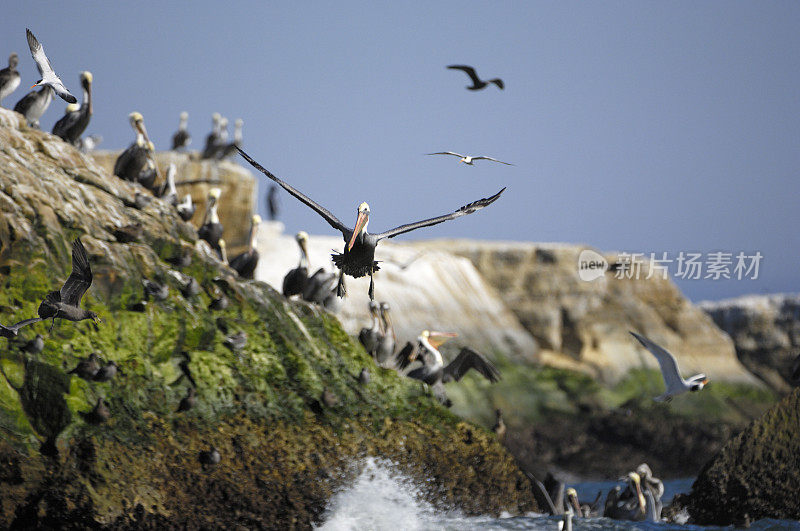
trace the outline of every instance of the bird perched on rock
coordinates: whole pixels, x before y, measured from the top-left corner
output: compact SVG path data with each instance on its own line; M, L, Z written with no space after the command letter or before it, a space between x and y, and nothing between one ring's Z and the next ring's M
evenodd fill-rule
M146 187L154 182L156 175L155 163L152 156L152 145L147 134L143 117L140 112L132 112L129 116L129 122L136 134L135 140L126 150L121 153L115 162L113 174L121 178L133 182L138 182Z
M19 85L21 81L21 77L19 73L16 69L19 61L17 53L13 53L9 56L8 67L0 70L0 105L1 107L2 100L13 92Z
M283 280L282 291L285 297L289 297L295 295L302 295L306 287L308 280L309 263L307 251L307 244L308 236L306 232L301 231L296 234L295 239L300 250L300 257L298 266L287 273Z
M496 414L496 421L492 429L496 436L498 440L502 442L504 440L506 432L506 426L504 422L503 417L502 410L498 408L495 412Z
M206 465L215 465L221 462L221 454L214 446L210 446L208 450L204 450L199 452L199 460L201 464Z
M656 357L666 386L665 392L661 395L653 399L657 401L670 401L674 396L688 392L695 392L703 389L709 381L705 374L697 374L685 381L680 375L676 359L673 355L655 343L645 337L633 332L630 332L642 345Z
M192 201L191 194L185 194L183 201L176 205L176 209L178 214L183 221L189 221L193 216L196 209L196 205Z
M371 375L368 369L366 367L361 370L359 374L358 379L359 384L364 385L366 385L370 383L371 379Z
M202 153L201 158L206 159L214 158L217 150L221 132L221 115L218 113L212 113L212 130L206 138L205 146Z
M93 379L100 369L100 359L95 353L91 353L86 359L80 360L77 366L66 374L74 374L85 380L89 381Z
M467 74L471 80L473 84L472 86L467 86L466 89L474 91L484 89L489 83L493 83L501 89L504 89L504 82L499 78L492 79L487 81L483 81L478 77L474 68L467 65L450 65L446 68L456 70L460 70Z
M103 136L94 134L87 137L78 138L76 145L82 153L89 153L96 149L99 144L103 142Z
M382 301L380 305L381 330L378 339L375 351L375 359L379 366L392 369L396 368L394 355L396 343L396 337L390 315L390 306L388 302Z
M426 330L420 334L415 343L409 342L397 355L397 364L400 369L404 369L417 359L424 365L409 372L408 377L420 380L431 387L436 397L444 404L449 406L450 402L445 392L443 384L453 381L459 381L470 369L474 369L492 383L499 381L500 374L496 367L482 355L467 347L463 347L458 355L452 362L445 366L438 347L443 343L456 335L452 333L434 332Z
M219 296L214 298L209 304L209 309L211 310L220 311L226 309L229 305L229 301L227 297L223 294L219 294Z
M259 258L259 253L257 249L257 236L258 228L262 221L260 215L253 215L251 219L251 225L249 239L249 246L247 250L233 258L230 263L230 267L236 271L240 277L248 279L253 279L255 270L257 266Z
M191 409L195 406L197 401L195 388L188 386L186 394L181 400L178 407L177 412L182 412L187 411Z
M81 415L87 423L97 425L104 423L111 417L111 413L104 400L101 396L92 410L88 412L82 412Z
M18 322L12 325L7 326L0 324L0 336L8 338L12 338L17 336L20 329L26 326L33 324L42 320L41 318L30 318Z
M188 113L184 111L180 113L179 130L172 136L172 150L182 150L189 146L191 142L191 136L188 131L187 127L188 119Z
M220 259L223 264L228 265L229 263L227 253L226 243L224 239L220 239L218 242Z
M247 335L244 331L240 331L225 338L224 345L232 351L238 351L242 349L246 346L247 342Z
M93 378L94 381L103 382L107 382L113 379L116 375L118 371L118 366L113 360L107 364L99 369Z
M372 320L370 329L365 327L360 330L358 338L360 342L364 347L367 353L374 358L380 334L379 309L379 304L375 301L369 301L369 310Z
M52 330L56 317L76 322L87 319L91 319L96 323L102 322L95 312L80 308L81 299L92 283L92 272L86 251L79 237L72 243L72 272L59 291L53 291L49 292L38 308L38 314L41 319L52 318L53 322L49 330Z
M175 183L175 176L177 169L175 163L171 163L168 167L164 189L161 195L162 200L171 205L177 207L178 203L178 195Z
M38 86L49 87L60 97L69 103L76 103L77 99L67 90L63 83L54 71L44 51L42 46L30 30L26 28L26 34L31 54L42 77L31 88Z
M75 145L80 137L89 125L91 117L93 113L92 98L92 83L93 77L90 72L85 71L81 73L80 79L83 92L83 100L80 107L76 107L71 112L68 110L65 114L53 127L52 133L69 143ZM70 104L67 109L71 106L77 104Z
M220 251L219 241L222 237L224 230L217 213L217 204L221 195L221 189L217 188L212 188L209 192L207 200L207 205L203 220L198 231L198 236L203 240L209 243L211 247L219 253Z
M14 111L23 115L28 125L34 128L40 128L39 120L51 103L54 93L52 88L48 86L44 86L38 91L31 90L17 102L13 109Z
M226 144L220 147L216 157L222 160L236 153L236 149L234 148L242 146L242 135L243 119L236 119L234 133L234 142Z

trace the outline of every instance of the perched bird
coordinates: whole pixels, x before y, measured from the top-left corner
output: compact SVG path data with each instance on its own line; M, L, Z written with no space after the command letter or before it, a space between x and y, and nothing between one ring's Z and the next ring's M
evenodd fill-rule
M190 410L195 406L197 401L195 388L188 386L186 394L181 400L178 407L177 412L181 412Z
M226 309L229 305L229 300L224 294L220 294L219 296L214 298L209 304L209 309L219 311Z
M46 86L37 91L32 90L15 104L14 111L23 115L28 125L35 128L39 128L39 120L51 103L54 93L52 87Z
M20 329L24 327L38 322L42 320L42 318L30 318L18 322L12 325L7 326L0 324L0 336L8 338L12 338L17 336Z
M196 205L192 202L192 198L190 194L186 194L183 201L176 205L176 209L179 216L183 221L188 221L192 218L194 214L196 209Z
M100 368L96 373L93 378L94 381L107 382L113 379L116 375L118 371L118 366L113 360L106 365Z
M52 318L53 322L50 328L51 331L57 317L75 322L91 318L95 323L102 322L95 312L80 308L81 299L92 283L92 274L88 256L82 243L79 238L72 243L72 272L59 291L53 291L49 292L38 308L38 314L40 318L45 319Z
M165 301L169 293L169 288L166 284L162 284L146 279L142 280L144 291L144 296L145 300L150 300L151 298L156 301Z
M408 377L420 380L431 387L436 397L445 405L449 405L449 400L446 395L443 384L453 381L459 381L470 369L474 369L492 383L497 382L500 378L500 374L496 367L482 355L467 347L463 347L458 356L445 367L441 353L437 350L441 344L456 335L452 333L432 332L425 329L417 339L416 344L409 341L397 355L397 365L401 370L406 368L415 360L421 361L423 365L409 372Z
M364 385L366 385L370 383L371 377L369 370L366 368L362 368L357 379L358 379L359 384Z
M79 138L76 144L79 150L83 153L88 153L96 149L99 144L103 142L103 136L94 134L96 135L90 135L86 137Z
M224 159L236 153L235 147L242 147L242 135L243 119L235 119L234 140L232 143L225 144L218 149L217 158Z
M327 221L332 227L340 231L346 244L342 254L336 253L332 255L335 265L340 269L339 282L337 286L337 295L342 298L345 294L344 275L347 274L355 278L370 275L369 298L374 301L374 283L373 274L380 268L374 258L375 250L380 240L397 236L404 233L450 220L473 213L489 205L498 199L505 188L493 196L470 203L449 214L413 223L403 225L379 234L371 234L367 232L370 210L366 202L361 203L358 208L358 217L354 228L350 229L326 209L272 174L239 148L236 149L248 162L299 200L311 208Z
M339 399L331 390L326 387L323 390L320 398L320 402L329 408L335 407L339 403Z
M495 412L496 414L496 421L492 429L496 436L498 440L502 442L504 440L507 429L502 415L502 410L498 408Z
M600 513L599 509L602 496L602 492L598 492L594 501L590 503L586 502L579 502L577 492L574 488L568 488L566 491L566 496L565 501L574 512L576 516L586 518L599 517Z
M88 126L93 112L92 101L92 86L93 76L89 71L83 71L80 76L81 85L83 90L83 100L81 106L70 112L69 109L72 104L67 107L68 111L61 119L57 121L53 128L52 133L69 143L75 145L80 137Z
M188 299L194 297L200 293L201 289L199 282L193 277L188 277L188 279L184 285L180 289L183 297Z
M605 504L603 516L619 520L638 521L643 521L646 516L646 501L641 489L640 478L635 472L630 472L626 478L629 487L622 491L618 485L608 493Z
M212 131L207 135L204 149L202 153L201 158L205 159L214 158L218 145L221 133L220 129L221 125L221 115L218 113L212 113Z
M77 366L66 374L74 374L87 381L92 380L100 369L100 359L95 353L91 353L86 359L80 360Z
M248 250L238 255L231 260L230 265L232 269L236 270L240 277L248 279L253 279L255 270L257 266L259 258L259 253L257 249L257 234L258 228L262 221L260 215L253 215L251 219L250 238L250 242Z
M396 337L389 313L390 307L386 301L380 303L381 331L377 343L375 351L375 359L379 366L392 369L396 368L396 361L394 354L396 343Z
M468 165L473 166L473 162L477 160L487 160L496 162L507 165L513 165L513 164L501 161L497 159L491 157L485 156L477 156L463 155L453 152L449 151L447 152L441 152L429 153L426 155L449 155L459 157L460 161Z
M660 521L663 504L662 505L661 499L664 493L664 485L661 480L653 476L652 470L646 463L642 463L637 467L636 472L640 477L643 491L646 497L648 515L647 520L652 521ZM647 497L648 493L652 497L652 501Z
M268 191L266 199L268 211L270 221L274 221L277 219L279 211L278 188L275 184L271 184Z
M284 296L289 297L295 295L302 295L308 282L309 263L307 249L307 244L308 236L306 232L301 231L296 234L295 239L300 250L300 257L298 266L287 273L283 280L282 289Z
M665 393L653 399L657 401L669 401L675 396L689 391L694 392L701 390L709 381L705 374L698 374L693 376L686 380L681 377L678 368L677 362L673 355L655 343L644 337L633 332L630 332L643 346L655 356L659 364L666 388Z
M369 311L372 318L371 328L364 327L360 330L358 338L360 342L364 347L367 353L371 355L374 359L380 334L379 305L376 301L369 301Z
M246 346L247 342L247 335L244 331L240 331L225 338L224 345L232 351L238 351L242 349Z
M111 417L111 413L104 400L101 396L92 410L88 412L82 412L81 414L87 423L97 425L104 423Z
M222 237L223 233L223 227L219 219L217 212L217 203L221 194L221 189L217 188L213 188L209 191L208 198L208 202L202 223L198 231L198 236L202 239L209 243L211 247L219 253L220 251L219 241Z
M331 292L335 287L337 280L337 274L326 272L324 268L319 268L307 281L302 295L303 300L314 303L319 305L323 305Z
M23 345L22 349L26 352L33 354L41 353L45 346L43 336L37 333L34 338L28 341Z
M190 266L192 262L192 255L191 251L187 248L180 248L175 250L174 254L166 260L168 262L175 267L181 268ZM182 278L181 280L185 282L186 280Z
M140 222L135 223L119 227L115 227L112 232L116 240L121 243L128 243L140 240L143 234L143 228Z
M77 99L67 90L60 79L55 73L42 47L42 46L30 30L26 28L27 39L32 56L42 78L31 87L42 86L48 86L52 88L56 94L69 103L76 103Z
M113 174L128 181L140 182L143 186L154 181L156 176L156 169L151 150L152 144L149 140L142 115L137 112L132 112L129 116L129 121L136 134L136 139L127 149L120 154L115 163Z
M162 200L171 205L177 207L178 203L178 195L175 183L176 166L174 163L170 163L168 167L163 193L161 195Z
M199 452L199 462L204 465L215 465L221 462L221 455L217 449L213 446L209 446L209 450L204 450Z
M465 65L450 65L446 68L456 70L460 70L466 73L470 78L473 84L472 86L467 86L467 90L480 90L486 87L489 83L493 83L501 89L504 89L504 84L501 79L497 78L486 81L481 80L477 75L475 70L473 67Z
M191 136L187 130L188 114L186 111L180 113L179 130L172 136L172 150L182 150L190 145L191 141Z
M19 73L16 69L19 61L17 53L13 53L9 56L8 67L0 70L0 105L3 99L12 93L19 85L21 81L21 77Z

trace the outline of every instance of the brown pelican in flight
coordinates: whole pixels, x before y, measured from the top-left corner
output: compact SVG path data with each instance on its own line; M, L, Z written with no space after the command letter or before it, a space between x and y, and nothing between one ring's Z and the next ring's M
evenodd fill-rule
M27 39L31 53L41 76L40 80L34 84L31 88L38 86L48 86L52 88L56 94L69 103L76 103L77 99L68 91L54 71L44 51L42 46L30 30L26 28Z
M513 165L513 164L501 161L497 159L491 157L485 156L476 156L464 155L449 151L447 152L441 152L429 153L426 155L449 155L459 157L460 161L468 165L474 165L472 161L481 160L487 160L496 162L507 165Z
M255 168L282 187L289 193L311 208L327 221L332 227L340 231L346 244L343 253L336 253L332 255L334 263L340 270L337 295L342 298L345 294L344 277L345 273L355 278L370 275L369 299L374 301L374 283L373 274L380 268L374 258L375 250L380 240L393 237L411 231L443 222L476 212L497 200L505 189L501 189L497 194L465 205L452 213L413 223L406 224L378 234L371 234L367 232L370 210L366 202L361 203L358 208L358 216L354 229L349 228L329 211L293 187L275 176L239 148L236 147L240 154Z
M465 87L469 90L480 90L486 87L489 83L493 83L501 89L504 89L504 84L501 79L497 78L486 81L481 80L477 75L475 70L473 67L466 65L448 65L448 69L460 70L464 72L469 76L474 85Z
M451 333L436 332L424 330L414 343L408 342L402 350L396 355L397 365L401 371L418 359L424 365L409 372L408 377L420 380L431 387L435 395L441 402L449 407L450 402L446 395L443 384L453 381L458 381L471 369L475 369L488 380L493 383L499 381L500 373L496 367L482 355L467 347L463 347L458 356L445 367L442 356L438 349L440 345L457 334Z
M701 390L709 381L705 374L698 374L685 380L681 377L678 368L677 362L673 355L655 343L645 337L633 332L630 332L643 346L655 356L659 364L666 387L665 393L655 398L656 401L670 401L674 396L691 391L694 392Z

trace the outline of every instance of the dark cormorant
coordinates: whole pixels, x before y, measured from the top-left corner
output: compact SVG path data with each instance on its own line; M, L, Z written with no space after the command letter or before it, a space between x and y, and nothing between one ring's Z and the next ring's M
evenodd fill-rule
M309 279L308 277L309 265L307 250L307 244L308 236L306 232L301 231L297 233L295 238L300 250L300 258L298 266L287 273L283 280L282 291L285 297L289 297L293 295L303 295Z
M95 312L80 308L81 299L92 283L92 273L87 253L80 239L75 239L72 245L72 272L59 291L53 291L49 292L38 308L38 314L40 318L45 319L52 318L53 322L52 329L56 318L66 319L72 321L79 321L87 319L91 319L96 323L101 321Z

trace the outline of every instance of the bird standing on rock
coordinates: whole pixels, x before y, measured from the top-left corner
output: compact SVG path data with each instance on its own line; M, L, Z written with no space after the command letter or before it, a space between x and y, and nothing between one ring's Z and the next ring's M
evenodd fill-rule
M111 417L111 413L104 400L101 396L92 410L88 412L82 412L81 415L87 423L97 425L104 423Z
M367 353L374 358L380 333L379 312L379 304L375 301L369 301L369 311L372 318L371 328L364 327L360 330L358 338L360 342L364 347Z
M106 365L100 368L96 373L93 378L94 381L103 382L107 382L113 379L116 375L118 371L118 366L113 360Z
M92 100L92 85L93 77L90 72L86 71L81 73L80 79L83 92L83 101L79 108L76 104L70 104L67 108L69 109L72 105L76 106L72 112L67 111L65 115L54 125L52 133L69 143L75 145L88 126L93 113Z
M152 144L149 139L145 126L143 116L138 112L132 112L129 116L129 122L136 134L136 140L116 159L113 174L121 178L133 182L138 182L143 185L154 181L156 173L155 164L152 158L151 149Z
M191 137L187 129L188 113L184 111L180 113L179 130L172 136L172 150L182 150L190 145L191 141Z
M75 322L91 318L95 323L102 322L95 312L79 308L81 299L92 283L92 272L86 251L80 239L75 239L72 245L72 272L59 291L53 291L49 292L38 308L39 317L43 319L52 318L53 322L50 328L51 331L57 317Z
M197 400L196 395L196 390L192 387L188 387L186 394L181 400L178 407L177 412L182 412L187 411L191 409L195 406Z
M206 211L202 222L198 232L199 237L209 243L214 250L220 253L220 249L219 242L223 234L223 226L220 222L217 212L217 204L221 195L221 189L217 188L212 188L208 194Z
M295 239L300 250L300 257L298 266L287 273L283 280L282 288L283 296L288 297L295 295L302 295L308 282L309 263L307 249L307 244L308 236L306 232L301 231L296 234Z
M212 131L207 135L204 149L200 158L206 159L213 158L216 152L216 151L220 136L220 127L221 115L218 113L212 113Z
M13 92L19 85L21 81L21 77L19 73L16 69L19 61L17 53L13 53L9 56L8 67L0 70L0 106L2 106L2 100Z
M80 361L76 367L66 374L75 374L81 378L88 381L92 380L96 375L100 369L100 359L95 353L91 353L87 358Z
M248 279L253 279L255 270L257 266L259 258L259 254L257 248L257 232L262 220L258 214L251 217L251 224L249 240L249 246L247 250L233 258L230 263L230 267L238 272L240 277Z

